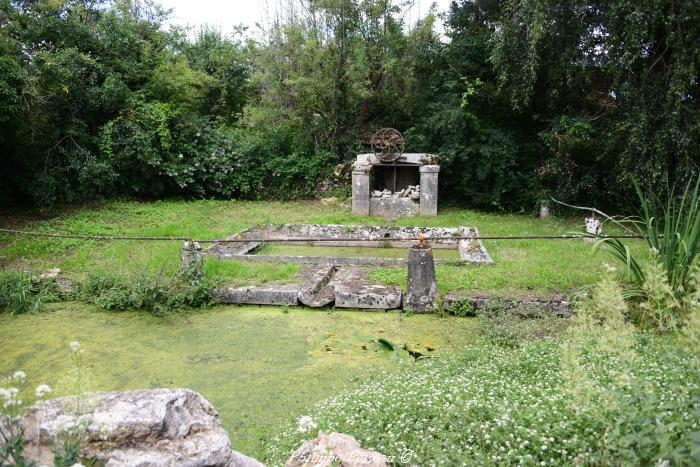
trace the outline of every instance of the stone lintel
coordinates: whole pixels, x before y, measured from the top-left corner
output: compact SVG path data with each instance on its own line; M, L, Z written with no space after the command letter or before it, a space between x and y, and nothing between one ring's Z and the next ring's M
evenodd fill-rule
M438 165L424 165L419 168L420 173L439 173L440 171L440 166Z

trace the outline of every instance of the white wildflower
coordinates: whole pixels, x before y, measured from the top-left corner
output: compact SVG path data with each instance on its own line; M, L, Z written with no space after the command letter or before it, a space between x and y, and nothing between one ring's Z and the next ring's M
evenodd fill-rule
M11 399L13 397L10 392L9 389L4 388L0 388L0 399L7 400Z
M68 432L72 430L76 427L76 421L74 417L68 415L62 414L57 417L54 421L54 425L59 433L64 433Z
M23 371L15 371L12 377L12 379L19 381L24 381L26 378L26 373Z
M80 343L77 341L72 341L70 344L71 352L74 353L78 352L80 349Z
M607 263L603 263L604 268L609 272L615 272L617 268Z
M15 399L9 399L11 400L7 400L3 405L4 408L16 407L21 406L22 402L22 401Z
M300 417L298 421L298 431L301 433L306 433L316 428L317 426L316 422L314 421L312 417L304 415Z
M37 397L42 398L47 394L51 392L52 392L52 388L48 385L46 384L40 384L36 389L36 395Z

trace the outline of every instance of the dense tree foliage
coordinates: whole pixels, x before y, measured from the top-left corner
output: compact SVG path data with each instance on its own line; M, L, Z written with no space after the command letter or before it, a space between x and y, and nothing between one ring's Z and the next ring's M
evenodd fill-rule
M311 195L343 181L333 180L333 168L363 150L369 134L381 126L393 126L405 132L408 150L434 152L442 157L442 199L475 207L529 211L549 195L599 205L622 205L631 197L635 179L656 188L687 180L698 170L700 37L700 3L654 0L454 0L445 19L445 35L437 34L438 17L433 13L416 23L407 23L404 2L388 0L295 0L266 22L256 39L206 28L195 32L163 25L169 14L151 0L0 0L0 147L2 154L0 197L5 203L53 204L113 196L266 197L287 198Z

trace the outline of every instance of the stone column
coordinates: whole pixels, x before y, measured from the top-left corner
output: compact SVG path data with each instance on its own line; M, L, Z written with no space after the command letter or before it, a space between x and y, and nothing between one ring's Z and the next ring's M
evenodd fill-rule
M181 260L181 268L183 272L193 272L196 274L203 274L203 268L202 249L198 242L185 241L183 244Z
M437 165L425 165L420 167L420 214L424 216L437 216L438 189L438 175L441 167Z
M368 216L370 215L370 166L362 164L356 164L353 166L352 177L352 209L353 213Z
M404 308L409 308L416 312L421 313L430 312L435 310L435 301L439 291L437 287L433 256L431 247L426 245L415 245L410 248L408 264L408 281L407 292L403 304Z

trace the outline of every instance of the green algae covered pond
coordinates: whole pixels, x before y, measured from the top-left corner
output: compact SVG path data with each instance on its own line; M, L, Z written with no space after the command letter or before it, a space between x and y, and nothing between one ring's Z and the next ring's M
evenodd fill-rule
M77 339L84 348L85 390L108 391L162 387L187 387L202 393L216 408L236 450L260 458L263 441L275 435L281 425L298 417L311 405L360 380L369 372L382 369L391 371L414 360L405 353L388 352L376 344L378 338L387 339L398 349L404 348L430 356L455 351L477 339L477 321L469 318L439 318L435 316L319 310L288 309L267 307L219 307L206 311L176 314L161 319L141 312L109 313L84 304L69 303L49 306L43 313L16 316L0 315L0 376L16 370L25 370L32 387L42 383L52 385L55 396L76 392L69 376L71 367L69 344Z

